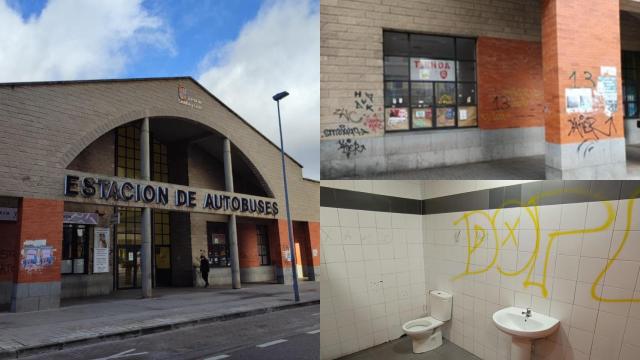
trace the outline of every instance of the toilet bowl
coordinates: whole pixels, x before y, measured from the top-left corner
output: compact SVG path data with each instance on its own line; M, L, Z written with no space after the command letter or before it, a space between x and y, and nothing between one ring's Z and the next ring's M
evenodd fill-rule
M441 326L447 321L451 319L452 295L442 291L434 290L429 293L431 308L431 315L426 317L409 321L402 326L402 330L412 339L414 353L423 353L434 349L442 345L442 339Z

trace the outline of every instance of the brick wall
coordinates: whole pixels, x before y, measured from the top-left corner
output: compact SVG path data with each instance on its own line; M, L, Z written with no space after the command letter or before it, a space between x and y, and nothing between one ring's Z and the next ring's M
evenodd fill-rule
M314 248L317 252L317 256L313 256L312 262L314 267L320 267L320 222L309 222L308 225L310 244L312 251L312 256Z
M23 198L20 209L19 220L19 246L23 249L25 241L42 239L46 240L46 244L53 247L54 260L52 265L41 269L36 270L26 271L21 264L17 274L16 281L21 283L36 282L53 282L60 281L61 273L60 266L62 237L63 205L63 201Z
M0 121L3 125L3 135L0 139L0 147L6 150L0 156L0 194L9 196L57 199L63 199L62 179L66 168L86 148L106 133L119 126L146 117L172 117L189 119L228 137L234 145L248 157L273 191L277 201L284 202L279 149L241 120L231 111L192 80L187 78L158 80L98 82L77 82L62 84L31 84L0 86ZM318 220L318 208L306 206L309 201L319 202L319 185L302 180L302 168L291 159L286 158L293 218L303 220ZM196 109L178 103L178 85L184 85L193 97L202 100L202 109Z
M515 128L525 127L544 126L543 107L542 51L540 42L480 37L477 42L477 65L479 126L484 129Z
M241 268L255 267L260 266L258 255L256 225L252 223L237 223L238 248L239 252L239 262Z
M545 115L546 142L558 144L581 143L585 138L577 131L572 131L572 120L577 118L576 114L568 114L566 110L565 88L595 88L601 73L601 66L615 66L618 70L618 100L622 99L621 74L621 49L620 30L619 1L592 1L586 2L578 0L544 0L542 24L543 28L543 66L545 103L550 107ZM604 105L595 100L593 113L587 114L595 119L596 125L609 135L600 134L600 138L611 139L624 137L623 112L619 110L614 114L612 123L615 128L609 133L609 127L606 123L608 117L604 112ZM592 14L599 14L596 18ZM602 29L611 29L603 32Z
M225 182L224 167L222 163L197 146L191 145L188 150L189 158L188 156L189 185L195 187L199 187L218 190L225 190ZM223 152L221 148L219 152Z

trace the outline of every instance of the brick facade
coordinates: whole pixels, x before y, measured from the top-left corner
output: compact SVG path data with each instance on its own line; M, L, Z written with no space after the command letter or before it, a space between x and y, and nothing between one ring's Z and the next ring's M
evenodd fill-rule
M479 128L486 129L535 127L544 126L543 108L542 50L540 42L484 37L479 37L477 41L477 69Z

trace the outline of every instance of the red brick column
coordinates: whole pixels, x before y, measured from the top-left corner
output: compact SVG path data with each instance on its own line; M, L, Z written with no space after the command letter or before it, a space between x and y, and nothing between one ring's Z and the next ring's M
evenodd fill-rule
M276 273L276 281L279 283L292 283L292 275L291 262L286 259L284 255L286 251L290 250L288 239L288 227L286 219L277 219L272 222L269 227L269 234L271 253L271 257L275 273Z
M17 256L16 261L17 267L14 273L14 282L11 299L11 311L16 312L41 310L58 307L60 298L60 285L61 275L60 262L62 254L62 241L64 202L57 200L50 200L23 198L20 203L18 214Z
M626 174L624 133L622 103L621 80L619 2L607 0L542 0L542 43L544 86L546 157L547 178L621 178ZM605 106L605 93L602 88L610 79L614 84L617 78L617 111L612 111L612 107ZM613 73L606 68L615 68L615 79L606 78ZM576 94L582 91L585 95L582 103ZM572 93L574 101L568 101L568 92Z
M308 265L312 267L314 275L312 280L319 280L320 256L320 222L308 222L307 225L309 243L311 251L311 263Z

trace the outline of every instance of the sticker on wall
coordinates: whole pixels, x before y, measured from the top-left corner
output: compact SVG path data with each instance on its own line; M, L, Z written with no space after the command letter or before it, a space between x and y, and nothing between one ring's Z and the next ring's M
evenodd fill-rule
M615 76L600 76L598 79L597 90L600 95L603 99L605 108L605 114L610 117L617 111L618 107L618 102L617 79Z
M591 88L565 88L566 104L566 113L585 113L593 111L593 93Z
M616 77L617 75L617 68L614 66L601 66L601 75L604 76L609 76Z
M95 273L104 273L109 272L109 259L110 237L110 228L95 228L94 231L93 271Z
M39 240L28 240L24 241L22 250L21 251L21 261L20 263L23 270L30 272L43 270L51 266L54 261L54 248L46 244L46 239L41 239Z
M312 255L313 257L317 257L318 255L318 250L314 248L313 250L312 248Z

